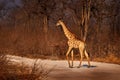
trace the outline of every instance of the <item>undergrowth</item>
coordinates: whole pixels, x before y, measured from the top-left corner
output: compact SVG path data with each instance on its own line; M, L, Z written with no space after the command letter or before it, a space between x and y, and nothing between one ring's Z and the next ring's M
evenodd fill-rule
M27 66L21 63L22 64L13 64L6 56L2 54L2 56L0 53L0 80L46 80L48 76L48 75L51 70L46 70L48 69L43 68L42 64L37 64L37 61L35 61L33 66Z

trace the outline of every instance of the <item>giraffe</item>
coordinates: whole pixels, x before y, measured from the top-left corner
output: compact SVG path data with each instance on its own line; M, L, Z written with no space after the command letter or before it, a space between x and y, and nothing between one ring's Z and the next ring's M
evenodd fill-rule
M80 61L78 68L80 68L83 58L84 53L88 61L88 67L90 67L90 61L89 56L86 50L85 46L85 42L76 38L76 36L68 30L66 26L62 20L59 20L56 25L57 26L61 25L65 35L67 37L68 41L69 42L67 42L69 47L67 53L66 54L66 58L68 62L69 67L72 68L73 68L73 59L74 55L73 52L73 48L78 48L80 53L80 58L81 56ZM72 65L70 64L69 55L71 52Z

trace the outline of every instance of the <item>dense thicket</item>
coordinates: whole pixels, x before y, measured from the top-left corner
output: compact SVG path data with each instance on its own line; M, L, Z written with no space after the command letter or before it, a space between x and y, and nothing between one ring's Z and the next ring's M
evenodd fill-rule
M41 56L42 55L48 55L53 57L56 56L61 56L65 55L66 52L68 47L67 44L67 39L64 35L63 31L60 27L56 27L56 22L60 19L62 19L72 33L76 34L80 39L83 39L82 34L84 32L84 28L81 24L82 16L82 10L85 3L85 1L90 1L88 0L30 0L12 0L11 2L7 2L7 0L4 0L0 2L0 50L8 52L12 54L19 54L24 55L31 54L32 56L37 55ZM95 57L104 57L110 54L113 54L118 56L119 58L120 52L119 53L120 47L120 29L119 25L120 21L120 0L91 0L90 9L90 18L88 26L87 36L86 39L87 49L89 53L90 53L92 58ZM9 4L11 6L6 6ZM20 2L15 2L18 1Z

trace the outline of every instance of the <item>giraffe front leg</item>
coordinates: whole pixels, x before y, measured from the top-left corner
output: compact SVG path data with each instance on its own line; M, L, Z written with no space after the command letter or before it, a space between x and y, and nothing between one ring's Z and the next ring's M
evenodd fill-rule
M69 59L69 54L72 48L70 46L66 54L66 58L68 62L69 67L71 67Z
M73 62L74 58L73 49L71 52L72 64L71 68L72 67L73 69Z

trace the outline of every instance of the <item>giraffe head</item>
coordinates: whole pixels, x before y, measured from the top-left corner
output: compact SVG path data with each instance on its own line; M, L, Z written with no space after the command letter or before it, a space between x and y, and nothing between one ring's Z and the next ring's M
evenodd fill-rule
M56 26L60 26L62 22L63 21L59 20L56 25Z

